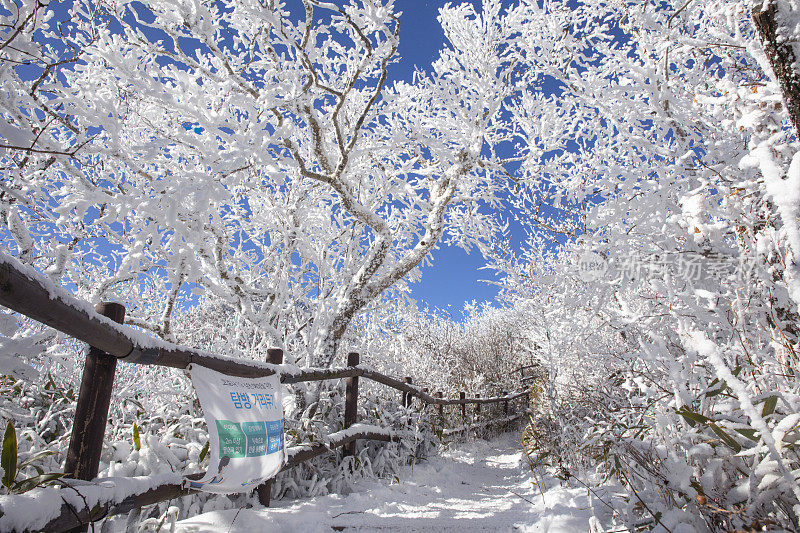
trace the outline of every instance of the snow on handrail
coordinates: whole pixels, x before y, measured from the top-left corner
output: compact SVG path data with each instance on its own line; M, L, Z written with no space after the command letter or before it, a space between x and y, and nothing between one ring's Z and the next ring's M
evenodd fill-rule
M95 311L89 303L79 299L65 289L31 267L0 251L0 304L95 347L123 361L185 369L192 363L236 377L262 377L279 373L283 383L289 384L360 376L417 396L427 404L446 405L473 403L493 403L512 400L527 394L525 390L504 397L452 399L437 398L424 392L418 387L380 373L366 366L330 368L302 368L287 364L277 365L256 361L222 356L160 340L134 328L116 323Z

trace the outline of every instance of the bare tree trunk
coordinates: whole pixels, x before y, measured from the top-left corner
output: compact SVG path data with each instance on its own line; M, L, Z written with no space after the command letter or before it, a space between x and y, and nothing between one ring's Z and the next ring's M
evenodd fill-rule
M766 56L779 83L788 113L796 134L800 137L800 77L797 70L793 68L796 60L791 41L781 38L787 33L785 28L779 27L779 14L776 0L768 0L766 7L760 2L752 11L752 19L758 31Z

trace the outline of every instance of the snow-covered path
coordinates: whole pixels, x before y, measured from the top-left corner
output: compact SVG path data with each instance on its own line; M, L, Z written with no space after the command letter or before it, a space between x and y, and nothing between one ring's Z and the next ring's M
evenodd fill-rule
M577 532L589 531L590 504L585 490L554 486L543 494L531 482L532 478L516 443L509 436L493 441L472 443L406 470L398 483L363 482L350 495L332 495L305 500L278 501L268 510L223 511L207 513L179 522L178 532L227 531L236 532L277 531L310 533L320 531L519 531Z

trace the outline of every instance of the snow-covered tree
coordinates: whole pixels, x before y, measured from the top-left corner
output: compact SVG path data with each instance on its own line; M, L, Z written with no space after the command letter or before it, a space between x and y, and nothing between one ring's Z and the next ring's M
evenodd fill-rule
M630 488L629 525L646 524L665 530L755 528L770 521L797 528L800 491L796 475L795 430L800 404L796 385L798 338L797 250L800 159L791 111L793 94L784 91L786 72L772 72L776 62L763 51L770 38L753 23L763 9L772 10L780 46L796 48L797 2L664 3L594 2L569 7L563 3L527 4L529 17L537 22L520 28L526 59L542 83L529 88L514 112L531 149L519 173L528 188L516 197L517 219L531 231L528 248L520 254L498 245L494 251L494 266L507 273L508 298L517 305L539 309L550 336L555 366L580 369L558 384L563 395L552 413L563 429L550 451L564 459L570 450L582 452L583 466L597 466ZM575 469L582 463L564 461L561 466ZM572 361L558 356L578 350ZM794 65L781 64L792 78Z
M33 101L17 56L5 58L3 117L8 183L3 208L7 221L6 246L91 300L114 297L129 304L128 322L173 339L172 314L201 297L223 301L280 345L299 339L303 350L290 356L312 365L329 365L349 324L366 305L396 289L443 239L465 246L486 244L501 227L487 207L496 205L506 179L501 151L517 133L508 109L527 72L519 69L511 22L518 12L502 13L499 0L486 1L480 14L467 6L443 8L440 18L449 44L428 72L416 72L414 83L389 81L389 66L396 60L400 26L393 1L362 0L338 4L309 0L296 3L241 1L74 1L68 8L40 5L32 13L18 6L21 32L9 37L63 60L53 68L45 59L38 66L48 95ZM44 118L37 105L52 110L51 124L29 124ZM138 304L143 287L149 300Z

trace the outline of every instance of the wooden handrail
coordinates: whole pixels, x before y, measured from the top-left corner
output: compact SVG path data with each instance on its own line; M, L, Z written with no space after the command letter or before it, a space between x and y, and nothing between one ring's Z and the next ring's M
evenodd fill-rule
M418 397L425 403L439 405L450 405L470 403L494 403L511 400L523 396L526 391L502 397L453 399L438 398L423 392L419 387L380 373L365 366L330 368L301 368L291 365L277 365L222 356L156 339L138 330L114 322L96 312L90 304L79 299L32 268L22 264L12 257L0 252L0 305L29 317L127 362L184 369L193 363L234 377L263 377L279 373L283 383L289 384L360 376Z
M448 429L442 431L442 436L449 436L471 430L488 427L494 425L500 425L509 423L521 417L531 413L531 411L526 409L514 415L502 418L495 418L482 422L464 426Z

